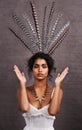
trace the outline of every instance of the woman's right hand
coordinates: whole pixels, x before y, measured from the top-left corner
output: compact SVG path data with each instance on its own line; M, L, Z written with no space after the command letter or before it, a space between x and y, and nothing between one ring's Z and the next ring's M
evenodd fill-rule
M21 72L16 64L15 66L14 64L14 71L17 77L20 82L20 83L25 84L26 84L26 78L24 72Z

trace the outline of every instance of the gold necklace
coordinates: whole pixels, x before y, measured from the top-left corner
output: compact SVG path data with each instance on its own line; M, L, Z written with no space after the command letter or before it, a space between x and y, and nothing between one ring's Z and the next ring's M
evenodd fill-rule
M35 101L38 101L39 103L39 108L43 107L42 106L42 102L45 100L47 93L48 95L48 85L46 88L42 97L40 98L38 97L34 88L34 86L31 87L31 92L35 99Z

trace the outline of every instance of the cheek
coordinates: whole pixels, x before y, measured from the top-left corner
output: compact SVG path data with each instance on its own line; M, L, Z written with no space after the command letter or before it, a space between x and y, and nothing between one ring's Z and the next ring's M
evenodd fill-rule
M47 75L48 75L48 71L50 70L47 69L43 71L45 72L44 73Z
M37 73L37 69L33 69L32 73L35 74Z

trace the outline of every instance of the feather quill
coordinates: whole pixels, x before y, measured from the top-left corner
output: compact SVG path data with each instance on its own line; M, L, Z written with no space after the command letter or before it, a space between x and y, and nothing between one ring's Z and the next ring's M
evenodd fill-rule
M42 48L43 52L46 44L45 43L45 24L46 12L47 7L45 5L44 12L43 20L42 29Z
M55 44L49 51L48 54L51 55L52 55L52 54L55 50L60 44L63 40L67 34L69 30L68 28L65 33L64 31L64 33L60 38Z
M40 46L38 46L38 42L37 35L35 29L34 29L32 24L30 20L29 19L28 15L27 14L23 14L23 18L25 19L26 23L28 23L27 27L29 24L29 27L31 30L35 41L38 47Z
M70 22L68 22L68 23L64 25L64 26L55 37L53 41L52 40L52 45L50 46L48 51L50 55L54 50L55 50L62 41L66 35L69 29ZM63 34L62 35L62 33L63 33Z
M23 43L27 45L25 46L28 46L29 49L30 47L30 49L35 51L36 53L36 48L37 50L36 45L34 39L33 39L31 34L30 36L30 34L27 27L25 25L16 14L12 14L14 15L12 16L16 23L23 32L27 39L29 36L30 40L31 43L27 43L23 41L26 41L22 38ZM29 45L32 44L31 46ZM20 39L21 39L21 38L20 37Z
M31 47L27 46L27 42L26 44L25 41L21 38L23 37L19 37L17 33L16 35L16 33L13 29L9 28L10 31L20 40L27 49L31 51L32 54L36 53L32 51L34 50L29 48Z
M34 20L36 30L38 39L39 49L41 52L42 50L41 38L39 28L38 19L35 6L31 1L30 3L32 11L32 13Z
M52 47L50 46L54 46L53 45L63 33L65 30L66 29L69 27L70 22L68 21L60 30L55 36L54 35L49 44L49 48L48 49Z
M48 19L46 31L46 43L47 45L48 35L50 26L52 18L54 13L55 7L54 8L55 2L53 0L51 7Z
M55 23L52 28L51 30L50 37L48 38L46 50L48 50L48 49L53 38L54 36L55 38L55 32L59 22L62 15L63 14L59 15L58 16L56 19Z
M20 33L16 32L18 30L16 29L15 31L11 28L8 29L23 43L25 47L29 49L33 54L40 51L45 52L51 55L54 51L60 44L66 35L69 29L70 22L68 21L62 28L58 27L59 23L61 19L62 15L58 15L55 21L55 23L52 22L54 21L52 21L54 17L53 17L55 10L55 3L54 1L52 2L48 16L47 15L47 6L44 7L44 11L42 25L42 34L40 33L40 29L38 21L38 18L36 10L35 4L30 1L30 4L33 20L32 22L26 12L23 12L21 15L22 18L19 17L19 15L13 14L12 17L14 21L17 25L18 28L20 28ZM57 27L60 28L58 32L56 31ZM47 17L47 21L46 23L46 19ZM27 41L30 40L30 42Z

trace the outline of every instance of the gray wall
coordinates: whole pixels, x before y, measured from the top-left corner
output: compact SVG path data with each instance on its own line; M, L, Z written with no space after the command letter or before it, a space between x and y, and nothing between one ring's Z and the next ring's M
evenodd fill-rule
M82 78L82 27L82 0L56 0L56 10L61 12L68 17L68 18L71 22L71 26L70 29L69 34L60 46L61 47L58 47L53 56L53 59L54 57L56 62L57 72L62 71L65 66L69 66L70 69L69 74L62 85L63 90L64 94L61 106L61 110L54 124L56 130L82 130ZM9 21L10 15L12 11L16 6L18 1L16 0L0 0L0 130L22 130L25 125L24 119L23 118L17 108L17 102L16 93L19 85L15 75L13 71L13 67L15 63L16 64L25 72L26 75L26 61L31 54L21 43L9 29ZM41 0L43 1L36 0L36 5L38 1L41 9L42 4L40 3L46 3L46 1L49 5L50 0Z

